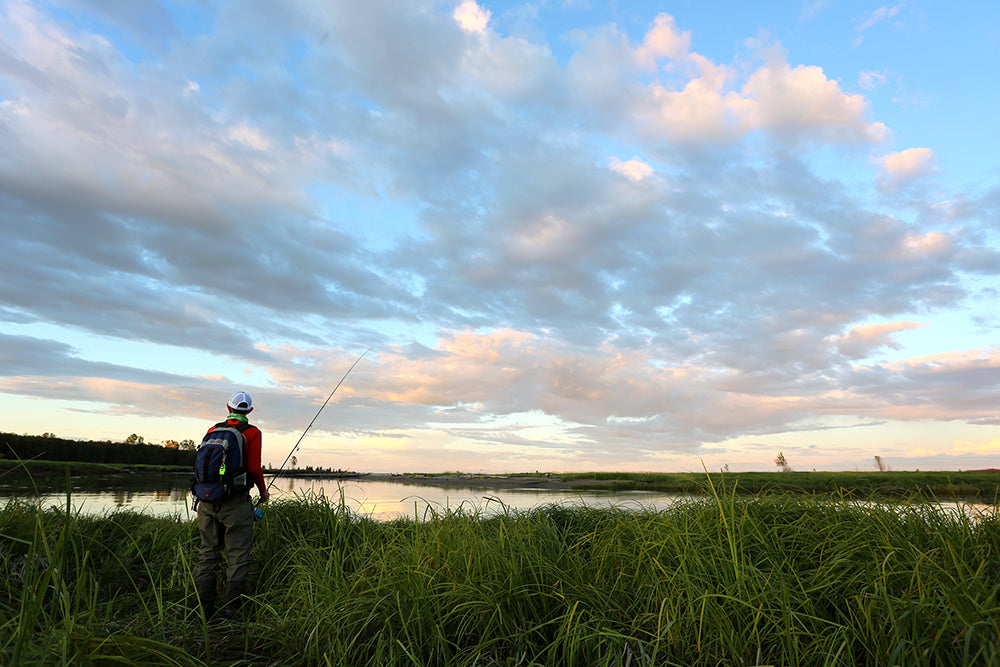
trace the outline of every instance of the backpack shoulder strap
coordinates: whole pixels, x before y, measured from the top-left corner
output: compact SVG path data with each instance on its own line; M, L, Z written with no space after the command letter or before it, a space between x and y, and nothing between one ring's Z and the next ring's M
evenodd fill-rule
M238 461L237 468L242 471L246 469L246 454L245 450L246 444L246 440L244 434L245 431L252 426L249 422L238 422L233 424L226 421L217 423L213 428L213 431L219 428L223 428L237 431L239 435L237 440L238 444Z

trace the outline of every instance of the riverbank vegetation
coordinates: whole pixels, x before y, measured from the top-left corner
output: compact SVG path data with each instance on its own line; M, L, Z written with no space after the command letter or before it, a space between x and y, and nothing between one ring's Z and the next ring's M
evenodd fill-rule
M9 474L12 478L45 475L52 473L65 474L68 465L69 474L73 476L97 473L106 474L121 472L192 472L198 444L191 440L169 441L159 444L145 443L143 437L132 434L122 442L77 440L60 438L50 433L39 435L22 435L0 432L0 474ZM337 469L308 466L298 470L293 456L291 469L299 476L334 478L359 477L360 473ZM268 463L264 463L265 474L273 474L279 472Z
M194 604L191 574L199 541L194 523L181 518L154 518L127 511L92 518L10 502L0 512L0 663L21 665L132 664L159 665L714 665L982 665L1000 662L1000 518L994 513L974 518L924 502L876 504L784 493L746 496L707 486L699 497L665 511L631 511L554 505L528 511L457 509L383 524L353 514L338 500L315 496L273 502L256 528L255 571L241 623L206 624Z
M712 487L726 493L757 496L773 493L793 492L835 498L873 499L884 498L966 499L995 504L1000 497L1000 470L971 471L761 472L668 473L648 472L636 473L616 472L546 473L540 472L496 475L455 472L437 473L413 473L362 476L380 480L406 484L482 488L557 488L584 491L608 491L613 492L636 491L687 495L704 493L707 479Z
M917 495L927 498L967 498L996 503L1000 496L1000 470L982 470L978 471L878 471L855 472L848 471L780 472L723 472L707 474L715 487L737 493L757 495L792 491L804 493L865 498L908 498ZM705 488L706 473L606 473L596 472L567 474L560 477L565 481L572 482L572 488L595 490L604 489L616 491L633 490L673 493L696 493Z

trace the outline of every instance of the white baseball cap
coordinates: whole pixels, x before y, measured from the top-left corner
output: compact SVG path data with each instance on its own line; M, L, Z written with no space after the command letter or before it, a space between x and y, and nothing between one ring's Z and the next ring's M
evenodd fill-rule
M252 400L250 395L244 392L237 392L228 400L228 407L234 410L243 411L249 411L252 407Z

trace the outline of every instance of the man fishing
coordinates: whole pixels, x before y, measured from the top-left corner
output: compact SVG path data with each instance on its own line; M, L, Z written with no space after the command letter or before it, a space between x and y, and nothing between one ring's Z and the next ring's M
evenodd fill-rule
M238 391L227 402L228 417L210 428L200 446L196 461L196 482L191 488L196 498L197 520L202 542L194 575L195 588L206 618L229 620L238 612L252 562L251 552L255 515L249 491L255 485L259 493L258 503L265 503L270 497L261 466L261 430L249 423L248 416L253 410L251 395ZM222 560L223 550L227 561L226 582L222 605L216 608L217 595L216 572Z

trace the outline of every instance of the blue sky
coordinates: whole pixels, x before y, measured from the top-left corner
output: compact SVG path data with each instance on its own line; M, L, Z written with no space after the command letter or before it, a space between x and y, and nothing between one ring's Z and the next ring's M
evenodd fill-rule
M369 471L769 470L780 451L796 469L873 470L875 454L894 469L964 469L996 466L1000 445L998 325L999 92L991 83L1000 58L1000 5L983 2L614 2L217 2L0 0L0 230L6 251L0 270L0 431L95 439L196 440L237 389L253 394L267 460L279 464L350 363L370 350L302 443L299 464Z

